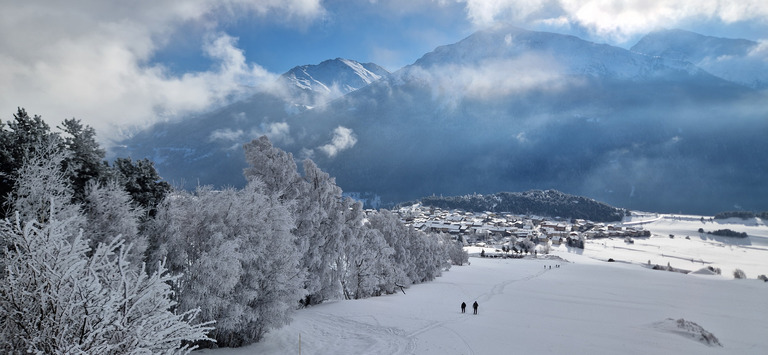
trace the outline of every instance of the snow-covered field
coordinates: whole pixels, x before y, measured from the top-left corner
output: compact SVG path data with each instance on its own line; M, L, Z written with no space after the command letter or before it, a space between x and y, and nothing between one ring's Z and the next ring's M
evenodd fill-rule
M330 302L296 312L292 324L269 334L263 342L238 349L202 350L196 354L487 354L514 353L547 354L765 354L768 350L768 284L755 279L758 274L768 274L768 228L759 221L730 220L726 223L701 222L698 216L666 216L646 215L633 219L647 221L642 225L656 235L627 245L621 238L590 241L583 252L559 245L548 258L528 259L502 259L470 258L471 266L455 267L433 282L412 286L403 293L361 300ZM710 265L722 269L723 275L686 274L653 270L641 267L650 262L693 271ZM712 230L728 228L751 235L748 239L699 237L698 228ZM722 346L708 345L697 339L701 333L697 326L714 335ZM460 314L459 304L463 301L470 305L476 300L480 305L478 315L473 315L469 306L466 314ZM731 273L736 267L745 270L749 280L734 280ZM612 257L616 262L605 262Z

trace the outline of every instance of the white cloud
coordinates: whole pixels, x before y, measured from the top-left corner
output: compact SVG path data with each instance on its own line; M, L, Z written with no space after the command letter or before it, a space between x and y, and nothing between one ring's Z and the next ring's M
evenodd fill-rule
M339 152L353 147L357 143L357 139L351 129L341 126L339 126L333 130L333 136L331 142L328 144L318 147L318 149L325 153L330 158L334 158Z
M410 80L415 80L426 83L432 88L432 99L441 103L443 109L452 109L461 102L463 98L492 100L526 92L531 90L556 91L577 83L566 75L557 60L550 55L542 53L525 53L513 58L507 58L483 60L473 65L462 65L448 64L440 65L427 71L417 67L410 67L406 74Z
M466 3L467 18L479 27L486 27L498 22L509 22L523 25L532 24L546 24L564 27L575 25L585 27L600 36L604 36L617 41L621 41L634 34L647 32L660 27L672 28L689 21L716 20L727 24L744 21L757 21L765 23L768 16L768 1L760 0L572 0L460 0Z
M217 31L218 22L249 15L269 16L303 24L324 12L319 0L238 0L218 1L210 0L188 1L164 0L133 2L118 2L97 0L53 1L7 1L0 4L0 82L0 117L8 117L19 106L27 108L30 113L41 114L52 126L69 117L75 117L96 128L100 140L107 141L119 137L122 131L161 120L174 118L180 114L204 111L248 92L253 86L272 81L275 76L258 65L246 62L243 52L237 48L237 39ZM174 75L162 66L149 64L153 54L173 40L172 36L179 27L194 22L209 33L202 49L216 64L211 70Z
M255 127L247 131L240 129L234 129L226 128L214 130L209 136L209 141L223 141L226 143L232 142L237 143L234 147L239 148L241 144L264 135L265 135L274 143L292 144L293 140L290 135L290 127L288 123L284 122L272 122L274 123L263 124L259 127Z

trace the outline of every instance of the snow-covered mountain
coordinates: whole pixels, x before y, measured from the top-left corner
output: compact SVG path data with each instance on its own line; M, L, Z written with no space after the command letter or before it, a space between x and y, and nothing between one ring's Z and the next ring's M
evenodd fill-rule
M308 65L296 66L281 76L282 79L287 81L300 89L325 94L330 94L335 93L339 96L351 92L367 85L389 74L387 70L373 63L360 63L351 59L335 58L337 59L327 60L315 65Z
M454 195L552 189L589 197L623 208L671 212L710 213L737 208L763 209L768 197L768 163L754 152L768 151L766 93L720 78L680 58L669 59L585 41L575 37L503 26L476 33L459 42L434 49L411 65L324 104L319 109L288 109L295 103L277 95L264 94L201 117L150 131L126 143L132 156L159 159L158 170L169 180L218 185L243 185L241 144L265 133L276 145L300 158L310 157L331 174L346 192L379 195L382 201L395 203L436 194ZM298 92L313 93L344 81L324 78L317 66L298 69L283 78L295 77ZM331 61L326 67L340 67L364 81L354 68L340 61Z
M439 47L416 61L413 66L425 69L455 65L487 65L499 60L509 61L519 58L534 58L541 61L539 65L549 65L547 69L570 75L586 75L594 77L642 80L650 77L670 76L684 74L701 74L701 70L692 64L678 58L654 57L628 51L618 47L586 41L574 36L545 32L536 32L508 26L497 26L491 29L479 31L457 43Z
M631 51L673 60L688 61L709 72L724 79L754 88L761 89L768 88L768 43L763 43L742 39L732 39L707 36L687 31L675 29L655 31L645 36L632 47Z

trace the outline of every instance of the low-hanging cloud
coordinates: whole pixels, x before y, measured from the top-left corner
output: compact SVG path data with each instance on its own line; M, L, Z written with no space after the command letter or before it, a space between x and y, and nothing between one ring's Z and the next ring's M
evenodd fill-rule
M510 95L521 94L532 90L552 92L560 90L572 84L573 80L567 76L568 72L557 60L550 55L542 53L526 53L510 58L490 58L477 63L461 64L450 63L446 64L440 64L427 70L414 65L401 75L407 75L409 80L425 83L432 88L432 99L441 103L441 108L450 109L460 104L463 99L476 99L491 100L503 98Z
M528 25L540 24L561 27L577 26L586 28L598 35L617 41L625 41L629 36L650 31L659 27L675 27L691 20L712 20L728 23L754 20L763 21L768 15L768 2L761 0L743 0L739 1L721 0L522 0L498 0L494 1L476 0L463 0L466 4L467 18L478 27L486 27L498 22L510 22Z
M306 23L324 12L319 0L271 0L257 1L235 0L217 1L211 0L191 1L158 0L135 4L128 2L106 2L98 0L73 1L4 1L0 8L0 80L7 85L0 86L0 108L8 115L18 106L26 107L31 113L39 114L53 125L68 117L75 117L97 129L100 139L106 141L120 138L128 129L141 127L159 120L167 120L186 114L205 111L246 94L263 83L271 83L276 76L258 65L246 62L243 52L237 46L237 39L217 30L219 21L247 15L268 16L289 22ZM202 51L215 63L209 70L176 74L161 65L150 62L153 55L173 40L172 36L181 26L193 23L207 32Z
M357 139L352 129L341 126L339 126L333 130L333 136L330 143L318 147L318 149L326 154L329 158L333 158L340 152L353 147L357 143Z
M290 135L290 127L288 123L284 122L272 122L274 123L263 124L258 127L254 127L249 130L225 128L214 130L209 136L209 141L217 141L227 143L234 143L233 149L238 149L240 145L248 141L256 138L265 135L274 143L291 144L293 140Z

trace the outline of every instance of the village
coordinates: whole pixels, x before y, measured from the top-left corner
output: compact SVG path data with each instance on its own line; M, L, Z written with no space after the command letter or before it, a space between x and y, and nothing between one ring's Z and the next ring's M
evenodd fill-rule
M497 251L486 256L494 257L498 256L521 255L525 253L547 253L551 245L564 245L584 249L584 240L603 238L621 238L628 243L634 243L634 238L651 237L650 231L634 226L623 226L619 223L613 224L597 223L581 219L554 218L506 213L479 212L467 212L459 210L448 210L415 204L394 210L405 224L423 232L447 233L466 246L493 248Z

